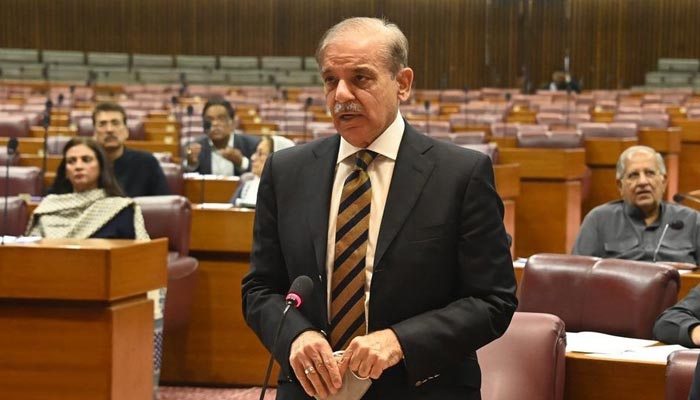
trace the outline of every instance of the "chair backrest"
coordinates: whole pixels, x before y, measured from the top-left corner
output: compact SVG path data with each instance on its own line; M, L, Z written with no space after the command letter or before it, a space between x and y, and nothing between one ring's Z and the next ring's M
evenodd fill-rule
M179 253L180 256L187 256L189 251L191 219L191 206L189 200L183 196L173 195L167 196L152 196L136 197L134 199L141 209L144 217L145 227L151 238L157 238L166 237L169 241L169 251Z
M652 339L653 324L658 315L676 302L680 279L678 271L670 266L646 262L557 254L538 254L529 258L523 272L519 292L519 311L551 313L562 318L570 332L593 331L635 338Z
M478 350L477 354L482 373L481 393L484 400L508 400L512 399L529 400L562 400L564 391L566 340L565 324L560 318L551 314L516 312L508 329L503 336Z
M4 214L6 200L4 198L0 198L0 236L5 235L20 236L24 233L28 223L29 214L27 204L22 198L12 196L7 198L7 219L5 219Z
M41 196L42 184L41 170L37 167L11 166L9 168L9 180L8 189L6 193L6 173L8 173L5 166L0 166L0 196L8 195L12 196L16 196L20 194L28 194L34 196Z
M167 183L170 190L171 194L176 195L184 195L184 180L181 165L176 163L168 162L160 162L160 165L166 178Z
M0 147L0 165L8 165L8 158L9 160L9 165L11 166L15 166L19 164L20 154L17 150L13 155L8 155L7 148L5 145L4 147Z
M25 137L29 136L29 122L26 116L22 115L2 115L0 118L0 136L7 137Z
M517 147L530 148L576 148L583 147L583 137L580 131L552 131L544 133L536 132L529 133L529 132L522 131L517 133Z
M666 396L666 400L688 400L689 393L697 363L700 355L700 350L694 349L692 350L682 350L671 353L668 357L666 369L666 385L665 390Z

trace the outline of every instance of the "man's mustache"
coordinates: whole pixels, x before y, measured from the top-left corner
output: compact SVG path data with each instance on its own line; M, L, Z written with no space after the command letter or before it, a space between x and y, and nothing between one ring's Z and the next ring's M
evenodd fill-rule
M365 111L359 103L353 102L347 102L345 103L335 103L333 110L333 113L336 114L351 112L361 113Z

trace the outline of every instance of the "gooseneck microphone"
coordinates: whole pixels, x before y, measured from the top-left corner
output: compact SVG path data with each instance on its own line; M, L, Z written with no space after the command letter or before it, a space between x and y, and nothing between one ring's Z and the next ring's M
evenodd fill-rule
M425 100L424 103L424 108L426 115L426 135L430 137L430 100Z
M690 201L697 203L700 203L700 198L695 197L687 194L678 193L673 196L673 201L677 203L680 203L685 200Z
M200 191L201 189L200 196L200 204L206 203L205 202L205 189L206 175L200 173L202 181L201 184ZM211 121L205 119L203 122L203 128L204 132L208 135L211 129L212 125ZM216 149L212 149L213 152Z
M45 110L43 118L44 137L43 146L42 166L41 175L41 194L44 195L45 191L45 179L47 168L48 144L48 133L51 122L51 115L53 103L49 98L45 103Z
M303 138L304 142L308 142L308 136L307 138L308 131L307 127L308 121L308 110L314 100L310 97L307 97L304 104L304 108L303 127Z
M681 230L684 226L684 222L681 220L675 220L666 224L663 229L662 234L657 245L653 254L652 262L656 262L657 257L660 250L661 245L669 227L674 230Z
M7 154L5 166L5 176L4 199L3 224L2 231L0 235L0 244L3 245L5 244L4 237L7 231L8 221L8 202L10 186L9 183L9 176L10 160L15 156L18 146L18 142L17 138L13 136L9 140L7 146Z
M313 288L313 281L307 276L302 275L297 277L292 283L288 293L285 298L286 306L282 314L282 318L279 323L277 331L275 335L272 347L270 351L270 356L268 365L259 400L264 400L265 392L266 392L272 368L275 348L287 314L291 307L298 308L302 305L304 299L311 295Z

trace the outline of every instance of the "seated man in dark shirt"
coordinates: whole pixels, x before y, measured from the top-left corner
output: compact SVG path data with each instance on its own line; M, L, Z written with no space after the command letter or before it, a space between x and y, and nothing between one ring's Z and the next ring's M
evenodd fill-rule
M156 158L150 153L126 148L124 144L128 137L129 133L126 123L126 112L118 103L104 102L96 105L93 112L94 138L104 149L108 157L113 164L114 172L121 187L128 197L146 196L169 195L170 193L165 176Z
M688 263L695 265L700 264L700 214L694 210L683 206L662 201L667 184L666 169L662 156L651 148L644 146L634 146L624 150L617 163L616 177L622 200L613 201L594 208L584 219L573 249L573 254L601 257L648 261L662 261Z

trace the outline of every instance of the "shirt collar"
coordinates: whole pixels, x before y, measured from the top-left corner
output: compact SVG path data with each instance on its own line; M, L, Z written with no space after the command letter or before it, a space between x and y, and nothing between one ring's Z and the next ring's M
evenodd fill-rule
M367 148L387 158L395 161L397 157L398 151L405 128L405 123L400 112L397 112L396 118L383 133L378 136ZM340 163L347 158L354 155L360 148L354 146L341 137L337 163Z
M645 220L645 215L642 210L635 206L623 201L625 213L633 220L640 222L644 225L646 225ZM653 227L659 226L663 218L664 212L666 207L663 201L662 201L659 206L660 207L658 219L648 226Z

